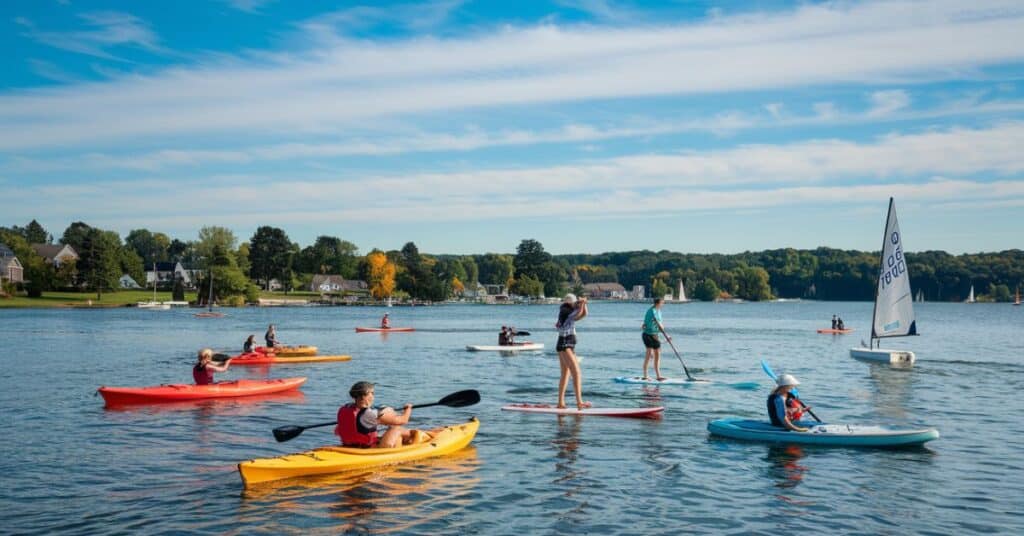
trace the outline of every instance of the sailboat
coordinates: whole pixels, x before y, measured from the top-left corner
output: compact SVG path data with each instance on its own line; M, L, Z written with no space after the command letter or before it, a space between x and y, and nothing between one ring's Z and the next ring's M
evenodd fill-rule
M908 271L893 198L890 198L889 208L883 241L879 275L873 311L871 343L867 348L855 348L850 350L851 357L864 360L901 365L911 365L916 360L912 351L882 349L876 342L883 338L917 335Z
M676 302L687 302L689 301L686 296L683 281L681 278L679 282Z
M919 289L916 296L915 301L920 303L926 301L924 300L923 291Z
M1019 306L1021 305L1021 301L1020 288L1018 287L1016 291L1015 298L1015 300L1013 304L1015 306Z
M971 285L968 297L965 301L964 303L976 303L974 289L973 285Z
M156 263L154 260L153 267L153 300L146 302L137 302L137 307L152 310L169 310L171 305L156 301L157 287L157 281L158 277L156 267Z
M210 282L209 283L208 306L208 311L194 314L195 317L206 318L215 317L224 317L225 314L213 311L213 275L212 268L208 270Z

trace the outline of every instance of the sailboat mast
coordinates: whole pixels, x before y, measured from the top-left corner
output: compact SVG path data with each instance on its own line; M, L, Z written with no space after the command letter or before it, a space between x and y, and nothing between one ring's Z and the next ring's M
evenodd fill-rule
M153 266L154 288L153 302L155 303L156 301L157 289L157 285L158 273L156 267L156 261L154 260Z
M890 218L892 214L892 209L894 201L894 197L890 197L890 201L887 213L887 217L885 226L883 230L883 242L880 250L879 265L879 281L880 281L882 271L885 265L884 266L885 245L888 238L887 233L889 228ZM876 340L875 323L877 312L878 290L878 281L876 281L876 285L872 319L871 340L872 345L874 345Z
M213 287L213 283L212 266L209 270L209 285L208 304L208 308L209 312L212 312L212 305Z

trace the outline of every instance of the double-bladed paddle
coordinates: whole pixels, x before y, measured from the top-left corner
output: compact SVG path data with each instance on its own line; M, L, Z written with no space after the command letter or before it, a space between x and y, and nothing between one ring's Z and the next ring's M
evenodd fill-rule
M799 404L818 422L822 422L813 411L800 400L797 388L793 387L790 391ZM762 359L761 362L762 368L765 372L772 380L777 382L778 380L777 376L766 360Z
M671 339L666 332L662 326L658 323L659 330L665 335L666 339L670 346L673 350L677 358L680 362L682 366L687 377L687 381L708 381L694 378L690 373L688 369L682 359L680 354L674 345Z
M413 405L414 409L440 405L450 407L462 407L474 405L480 401L480 395L478 391L474 390L463 390L449 395L436 402L432 403ZM272 431L275 438L278 442L283 442L288 441L298 436L304 431L308 429L336 425L338 421L328 422L305 426L289 425L276 428Z

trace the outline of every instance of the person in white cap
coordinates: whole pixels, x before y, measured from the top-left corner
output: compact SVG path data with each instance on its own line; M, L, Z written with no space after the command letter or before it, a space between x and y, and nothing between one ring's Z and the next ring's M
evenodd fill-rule
M773 425L797 432L805 432L809 429L796 425L803 412L810 409L792 395L791 390L799 384L798 380L790 374L783 374L776 379L777 386L768 398L767 407L770 419Z
M565 296L559 310L558 319L556 325L559 334L556 345L560 363L561 374L559 384L557 408L566 408L565 395L570 374L573 379L577 408L581 410L591 405L582 399L581 385L582 381L579 363L574 351L576 340L575 323L588 315L587 298L578 298L571 293Z

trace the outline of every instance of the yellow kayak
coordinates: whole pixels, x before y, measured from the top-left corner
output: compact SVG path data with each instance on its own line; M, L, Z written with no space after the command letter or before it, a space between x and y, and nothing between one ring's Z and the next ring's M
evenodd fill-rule
M418 433L414 444L388 449L371 448L323 447L310 451L271 458L252 459L237 465L245 486L282 479L304 476L328 474L401 463L453 453L467 446L473 439L479 427L479 421L474 417L468 422Z
M313 356L317 354L318 348L314 346L298 345L300 346L280 346L272 349L260 346L255 348L256 353L271 353L281 357L306 356Z
M279 357L272 354L249 353L251 354L241 354L232 358L231 364L236 366L247 365L291 364L309 363L332 362L350 361L352 359L350 355L313 356Z

